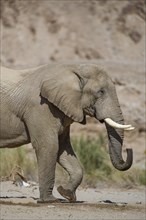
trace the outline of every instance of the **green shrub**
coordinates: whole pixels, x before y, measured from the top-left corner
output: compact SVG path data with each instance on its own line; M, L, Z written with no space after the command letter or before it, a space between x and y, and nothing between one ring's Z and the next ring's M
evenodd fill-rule
M94 139L90 140L91 139L86 139L82 137L79 139L73 139L72 142L73 147L83 166L85 170L86 174L92 174L98 170L105 172L106 175L108 175L111 173L111 169L109 165L107 163L108 155L106 150L104 146L105 146L104 139L101 135L98 139Z
M95 185L99 182L103 181L108 183L109 184L117 183L115 184L118 185L122 187L132 187L136 185L146 185L146 175L145 170L136 168L131 168L127 171L123 172L116 170L112 165L107 151L104 146L105 146L105 142L103 137L101 136L100 135L98 139L93 139L93 140L81 137L80 139L73 139L72 141L73 147L80 161L83 166L85 173L85 180L88 184Z

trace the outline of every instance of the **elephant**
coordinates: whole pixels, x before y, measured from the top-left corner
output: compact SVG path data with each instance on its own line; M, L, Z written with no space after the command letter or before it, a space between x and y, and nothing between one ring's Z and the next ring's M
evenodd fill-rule
M105 124L108 137L110 159L114 167L122 172L129 169L133 162L133 154L132 149L127 149L127 158L125 162L122 156L122 148L124 137L124 130L131 130L135 128L130 125L125 125L123 116L117 96L114 83L105 71L98 68L97 63L88 63L82 62L78 63L48 64L33 68L21 70L1 67L1 112L0 117L1 121L0 144L1 148L10 148L17 147L31 143L35 151L38 165L38 176L40 197L37 202L42 203L60 202L60 200L53 195L53 191L55 178L55 172L56 164L59 163L67 172L69 177L64 184L61 184L57 189L62 196L70 202L76 202L76 189L81 183L83 176L83 169L72 147L70 139L70 127L73 122L77 122L82 124L86 124L86 116L94 117L100 122Z

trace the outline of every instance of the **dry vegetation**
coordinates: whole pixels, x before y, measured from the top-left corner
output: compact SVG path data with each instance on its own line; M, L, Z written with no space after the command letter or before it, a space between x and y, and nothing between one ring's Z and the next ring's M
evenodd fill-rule
M124 172L120 172L114 169L110 161L108 153L105 147L105 142L103 136L99 136L99 139L91 139L80 137L82 138L73 138L72 143L76 153L83 167L84 171L84 175L83 186L87 185L90 186L95 187L102 182L105 184L110 185L114 183L118 186L123 187L132 187L140 185L146 185L145 171L144 169L132 168L128 171ZM0 178L5 179L4 177L11 177L12 170L18 167L21 167L23 171L23 175L29 180L37 181L37 165L34 151L32 155L31 149L26 146L22 146L22 147L14 149L4 149L0 150ZM56 170L57 180L57 185L61 180L63 174L65 177L65 173L58 165Z

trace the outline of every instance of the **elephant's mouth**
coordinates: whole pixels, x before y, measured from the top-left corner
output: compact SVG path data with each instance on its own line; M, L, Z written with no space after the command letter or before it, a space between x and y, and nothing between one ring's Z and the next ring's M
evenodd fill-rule
M99 120L100 123L103 124L104 123L104 119Z

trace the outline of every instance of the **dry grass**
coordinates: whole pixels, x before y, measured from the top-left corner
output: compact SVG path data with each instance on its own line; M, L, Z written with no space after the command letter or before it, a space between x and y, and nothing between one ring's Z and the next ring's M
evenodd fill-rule
M37 172L37 165L35 156L34 151L32 154L33 149L31 149L26 146L22 146L22 147L10 149L0 149L0 177L7 176L9 176L13 169L18 166L22 168L23 171L25 176L29 179L34 180L36 180Z

